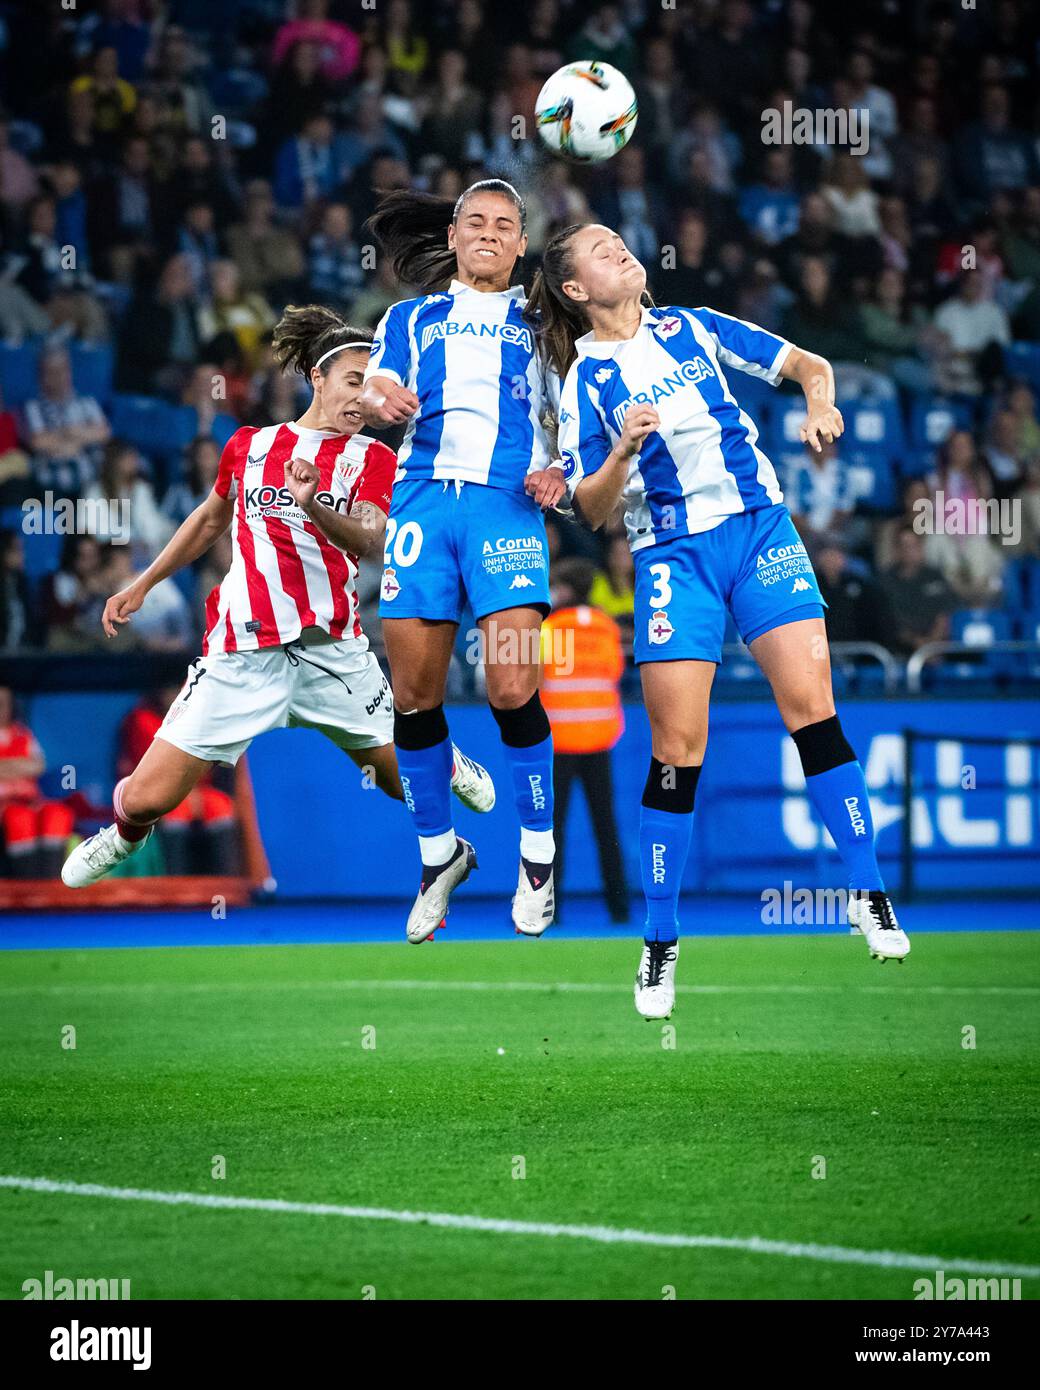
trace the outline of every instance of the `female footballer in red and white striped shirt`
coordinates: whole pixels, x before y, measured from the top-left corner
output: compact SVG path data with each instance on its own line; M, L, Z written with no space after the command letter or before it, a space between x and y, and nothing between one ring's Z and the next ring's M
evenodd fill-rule
M101 622L111 638L141 606L151 587L202 556L229 527L233 554L231 569L207 600L202 656L191 663L185 684L139 765L113 791L115 822L75 848L61 875L71 888L95 882L142 846L160 817L177 807L214 761L234 765L256 735L287 726L315 726L360 766L372 767L379 787L393 798L404 800L393 743L393 703L390 689L361 629L355 583L360 557L381 551L397 459L388 447L359 433L362 422L358 404L373 337L320 306L289 307L274 332L275 360L306 375L313 389L312 403L296 422L238 430L224 449L215 486L146 571L128 587L108 600ZM494 802L494 786L485 770L455 749L454 791L471 809L489 810Z

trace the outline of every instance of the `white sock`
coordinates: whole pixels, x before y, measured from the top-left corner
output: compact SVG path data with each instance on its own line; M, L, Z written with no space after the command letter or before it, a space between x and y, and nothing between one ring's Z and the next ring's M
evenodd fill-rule
M555 843L553 830L537 830L521 827L520 844L521 857L535 864L546 865L552 864L555 858Z
M424 866L434 867L445 864L452 856L455 850L457 837L453 828L441 834L433 836L418 836L421 858Z

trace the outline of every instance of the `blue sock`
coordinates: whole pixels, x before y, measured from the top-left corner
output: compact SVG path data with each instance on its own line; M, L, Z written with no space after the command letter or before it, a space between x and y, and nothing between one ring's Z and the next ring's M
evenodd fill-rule
M553 823L553 748L551 736L538 743L525 747L503 746L513 777L517 810L522 828L539 831L551 830Z
M644 936L647 941L675 941L678 936L678 900L692 835L693 813L675 813L641 805L640 811L639 834L640 870L647 908Z
M847 870L850 890L884 890L884 883L876 856L874 829L868 792L860 763L853 760L806 779L806 787L815 809L830 833Z
M514 708L490 707L501 733L504 750L513 778L515 799L521 827L521 857L532 863L546 865L555 860L555 845L553 835L553 746L549 722L537 691L524 705Z
M451 779L454 757L452 744L442 705L434 709L403 714L394 708L394 737L398 767L406 806L411 813L418 835L428 837L444 834L452 829L451 800Z

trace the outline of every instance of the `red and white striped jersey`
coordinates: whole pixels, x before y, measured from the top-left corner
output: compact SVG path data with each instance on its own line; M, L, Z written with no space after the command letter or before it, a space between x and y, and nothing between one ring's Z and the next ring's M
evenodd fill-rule
M320 627L336 640L355 640L362 651L368 646L359 620L355 581L359 561L333 545L296 504L285 484L285 465L293 456L315 463L319 473L318 500L346 516L356 502L370 501L388 514L396 460L393 450L364 435L349 436L283 424L260 428L240 428L223 449L215 491L236 502L231 528L233 559L228 574L206 599L204 655L265 648L294 641L306 627Z

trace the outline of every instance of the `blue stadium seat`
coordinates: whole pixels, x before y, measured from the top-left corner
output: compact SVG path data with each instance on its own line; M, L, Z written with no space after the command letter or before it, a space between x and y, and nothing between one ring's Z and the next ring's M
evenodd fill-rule
M70 346L70 356L75 389L81 395L95 397L102 405L106 404L111 396L114 364L114 350L109 344L87 345L75 343Z
M1006 346L1004 350L1005 367L1009 376L1027 381L1034 390L1040 391L1040 343L1016 342Z
M978 651L982 659L976 660L967 657L954 659L951 672L962 680L990 679L1014 673L1017 664L1015 654L1007 652L993 652L989 650L995 642L1011 640L1015 635L1012 619L1006 612L994 609L960 610L951 616L951 639Z
M28 340L18 346L0 342L0 385L7 408L16 408L38 395L38 361L42 345L36 340Z
M222 451L239 427L239 423L233 416L222 414L215 417L211 432L212 437Z
M58 569L65 538L62 534L24 534L23 539L23 548L25 560L25 573L30 582L38 580Z
M190 407L175 407L150 396L114 394L111 401L110 418L113 434L130 442L147 454L163 457L178 453L184 442L190 442L191 434L185 425L185 410L190 416L194 414Z
M909 424L908 448L903 471L907 476L920 476L934 463L938 449L955 429L971 428L973 421L973 408L968 402L935 395L914 397L911 404Z

